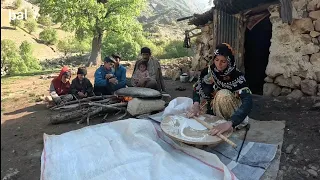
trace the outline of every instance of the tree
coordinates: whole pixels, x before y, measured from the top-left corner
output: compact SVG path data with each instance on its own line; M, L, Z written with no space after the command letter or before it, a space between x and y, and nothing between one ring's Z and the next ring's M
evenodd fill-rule
M27 67L27 71L37 70L41 70L41 67L38 60L34 57L32 53L33 53L32 45L28 42L27 41L23 41L19 48L20 52L19 51L21 59L26 66Z
M14 41L8 39L5 39L1 40L1 68L3 68L11 64L9 62L17 60L19 57L17 47L15 45Z
M33 19L29 20L25 23L25 26L27 30L29 33L30 35L31 33L36 31L37 25L36 21Z
M16 27L21 27L23 23L22 20L14 19L16 20L11 20L10 23L10 25L14 27L16 29L18 28Z
M15 44L12 40L4 39L5 40L1 40L1 68L3 68L7 67L9 73L23 73L28 71L27 67L21 59L18 53L19 52Z
M59 40L58 45L57 43L57 47L60 52L64 52L65 56L67 56L67 54L72 52L72 48L73 48L71 43L69 39L65 40Z
M131 35L127 34L128 35L120 35L120 36L115 33L110 33L104 40L102 46L102 53L103 57L108 56L116 52L121 54L122 58L122 59L129 60L134 60L139 53L141 47L140 46L137 42L135 42Z
M74 52L84 54L85 52L89 52L91 47L90 46L90 42L89 38L81 40L74 39L73 53Z
M44 43L48 45L52 45L56 43L57 41L57 32L56 30L51 28L46 28L48 29L44 29L41 33L40 31L39 38L39 39L43 41Z
M92 37L91 48L91 55L87 65L96 65L100 63L101 59L101 53L102 39L105 32L107 35L112 32L119 34L123 34L143 30L139 23L138 24L136 18L140 13L145 4L145 0L89 0L85 1L71 0L43 0L39 3L41 15L48 14L52 18L54 22L60 22L63 29L70 31L75 31L76 37L80 40L86 37Z
M169 42L165 47L164 49L165 53L163 54L163 58L177 58L181 57L188 56L188 49L183 47L183 41L176 40Z

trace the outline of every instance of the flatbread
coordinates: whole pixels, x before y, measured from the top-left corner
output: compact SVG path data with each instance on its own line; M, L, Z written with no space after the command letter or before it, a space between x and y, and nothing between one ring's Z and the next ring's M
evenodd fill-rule
M216 145L224 141L220 138L216 136L212 136L208 134L209 130L200 123L193 119L185 118L187 117L183 114L179 115L173 115L164 117L162 121L160 126L164 133L171 138L175 140L189 144L202 145ZM226 120L222 120L219 118L215 116L207 115L198 118L202 120L214 126L221 123L226 122ZM229 131L222 134L225 136L228 137L232 134L232 130Z

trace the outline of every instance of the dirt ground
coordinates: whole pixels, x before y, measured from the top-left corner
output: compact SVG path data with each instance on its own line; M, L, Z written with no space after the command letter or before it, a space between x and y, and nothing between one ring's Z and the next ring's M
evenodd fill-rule
M61 134L66 132L84 127L86 125L79 125L74 122L65 124L54 125L50 125L47 119L50 112L43 103L35 103L41 96L46 95L51 79L44 80L39 78L39 76L28 77L2 78L1 83L1 179L38 179L40 176L40 158L43 147L43 134ZM319 167L320 157L320 111L310 109L315 102L315 98L306 98L299 100L289 100L285 98L270 98L258 96L254 96L254 107L250 117L254 119L263 121L276 120L286 120L286 125L281 160L280 174L285 180L298 179L318 179L309 174L320 175ZM167 92L174 98L180 96L191 96L192 88L192 83L181 83L177 81L166 80ZM88 79L93 80L94 69L92 68L88 70ZM186 91L177 91L174 89L180 86L185 87ZM93 124L99 123L99 120L92 121ZM128 77L132 72L128 71Z

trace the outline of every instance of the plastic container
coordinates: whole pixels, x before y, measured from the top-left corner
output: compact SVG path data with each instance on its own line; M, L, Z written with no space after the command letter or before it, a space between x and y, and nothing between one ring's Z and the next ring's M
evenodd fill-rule
M185 73L181 75L180 76L180 82L183 82L184 83L188 82L189 76Z

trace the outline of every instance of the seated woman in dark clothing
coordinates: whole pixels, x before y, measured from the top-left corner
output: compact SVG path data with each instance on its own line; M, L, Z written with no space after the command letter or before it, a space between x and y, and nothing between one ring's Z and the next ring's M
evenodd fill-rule
M244 75L236 67L233 51L229 44L224 43L218 45L214 53L214 62L206 68L202 70L201 74L198 80L194 85L193 98L194 102L190 112L188 114L189 117L198 116L202 110L202 107L206 107L206 113L215 115L228 121L217 126L209 132L211 135L220 134L232 128L240 128L248 123L248 115L251 111L252 107L252 94L246 82Z
M71 87L71 93L79 99L87 97L93 96L93 86L89 79L86 78L87 70L84 68L78 68L77 75L77 77L76 78L72 80Z

